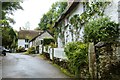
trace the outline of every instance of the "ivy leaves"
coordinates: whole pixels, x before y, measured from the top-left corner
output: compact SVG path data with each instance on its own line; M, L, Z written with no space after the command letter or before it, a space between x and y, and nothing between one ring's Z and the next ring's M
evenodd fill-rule
M84 33L84 37L86 42L98 42L102 41L107 42L111 42L116 41L116 40L119 36L119 24L116 23L112 21L110 21L110 19L106 17L103 17L92 21L85 25Z

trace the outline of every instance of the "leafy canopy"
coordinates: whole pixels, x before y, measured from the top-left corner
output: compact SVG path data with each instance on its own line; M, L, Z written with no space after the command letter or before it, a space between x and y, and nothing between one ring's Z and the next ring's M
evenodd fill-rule
M24 9L20 6L20 2L2 2L2 20L0 20L0 24L3 24L0 26L0 30L2 34L2 44L4 47L11 48L15 48L17 45L17 34L16 33L10 25L10 23L15 23L15 22L12 18L8 17L9 14L13 15L15 10L22 9Z
M41 30L48 30L52 32L53 32L53 28L52 27L62 13L66 7L67 6L67 2L57 2L53 4L52 5L52 6L50 10L45 14L43 16L41 19L39 24L38 24Z

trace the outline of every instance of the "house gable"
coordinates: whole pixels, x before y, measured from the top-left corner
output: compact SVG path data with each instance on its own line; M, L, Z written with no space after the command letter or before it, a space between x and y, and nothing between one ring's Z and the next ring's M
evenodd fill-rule
M49 32L45 31L44 33L39 36L39 39L49 38L53 38L51 34Z
M41 40L43 40L45 38L53 38L53 37L49 31L45 31L35 37L29 42L31 43L32 41L32 46L36 46L41 45Z

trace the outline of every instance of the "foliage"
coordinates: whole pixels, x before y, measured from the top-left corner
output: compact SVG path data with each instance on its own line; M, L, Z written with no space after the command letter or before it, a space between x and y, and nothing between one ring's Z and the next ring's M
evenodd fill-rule
M2 19L6 19L9 18L5 15L8 14L12 14L13 16L14 11L18 10L19 9L24 9L20 6L20 2L2 2Z
M51 42L50 44L51 48L56 48L57 46L55 43Z
M92 21L85 25L84 33L84 37L86 42L95 42L96 43L102 41L107 42L111 42L116 41L117 37L118 39L119 33L119 25L116 23L112 21L110 21L110 19L106 17L103 17Z
M25 52L25 48L21 46L20 45L16 51L17 52Z
M70 18L70 23L71 25L70 26L73 26L73 28L72 28L73 30L71 30L72 38L73 38L73 33L75 33L76 37L75 41L78 41L79 38L79 33L82 26L81 26L81 24L80 24L80 18L79 18L79 14L75 14L73 17ZM74 31L75 30L75 31ZM73 32L72 32L73 31Z
M45 14L43 16L40 21L40 23L38 24L41 30L48 30L53 34L55 34L56 31L53 27L54 24L62 13L65 9L67 5L67 2L55 2L57 3L52 4L51 9Z
M43 44L44 46L49 45L52 43L56 43L55 42L53 38L44 38L43 40Z
M2 20L0 20L0 25L1 23L0 29L2 32L2 42L3 46L4 46L8 48L13 48L17 47L17 34L16 33L9 24L10 23L15 23L15 21L11 18L6 15L10 15L9 14L13 15L14 11L20 9L22 9L21 5L20 7L20 2L2 2Z
M79 14L75 14L72 18L71 16L70 23L76 28L74 29L78 29L80 27L80 23L79 25L80 21Z
M91 5L89 2L85 2L82 4L86 6L85 7L84 6L85 10L80 16L80 23L81 25L85 24L91 20L89 19L93 19L98 16L103 16L104 15L104 11L108 4L110 4L110 2L105 2L95 1L97 2L93 1L95 2L91 2ZM97 15L97 16L96 17L96 15Z
M106 3L102 2L93 2L91 3L87 2L83 2L84 12L81 14L80 15L78 14L73 15L69 20L70 24L69 23L67 27L71 28L70 29L70 30L72 37L72 41L78 41L80 33L81 28L92 19L93 19L97 16L103 16L104 10L109 3L110 2L104 2ZM63 40L65 39L60 37L64 37L63 29L65 32L66 28L65 30L66 26L64 25L63 27L62 25L64 21L63 19L59 24L59 26L57 28L58 31L56 32L61 34L59 35L57 34L61 39L64 45L65 40ZM75 40L73 37L75 34Z
M0 28L2 31L2 45L7 48L7 47L12 48L13 48L17 47L16 43L17 45L17 35L14 30L10 27L0 27Z
M27 52L25 53L28 54L35 54L35 50L36 52L35 47L31 46L33 47L28 48Z
M76 75L76 76L80 74L80 70L82 70L84 68L88 61L87 58L87 45L81 42L70 42L72 43L68 43L65 47L65 54L66 54L68 59L70 72Z

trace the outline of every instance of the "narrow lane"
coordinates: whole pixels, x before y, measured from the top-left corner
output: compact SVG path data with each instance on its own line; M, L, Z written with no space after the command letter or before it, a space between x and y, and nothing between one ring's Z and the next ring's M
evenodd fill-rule
M2 62L2 77L5 78L67 78L67 76L65 75L58 69L46 61L39 58L26 55L19 54L15 54L9 53L11 54L7 54L7 56L3 57Z

